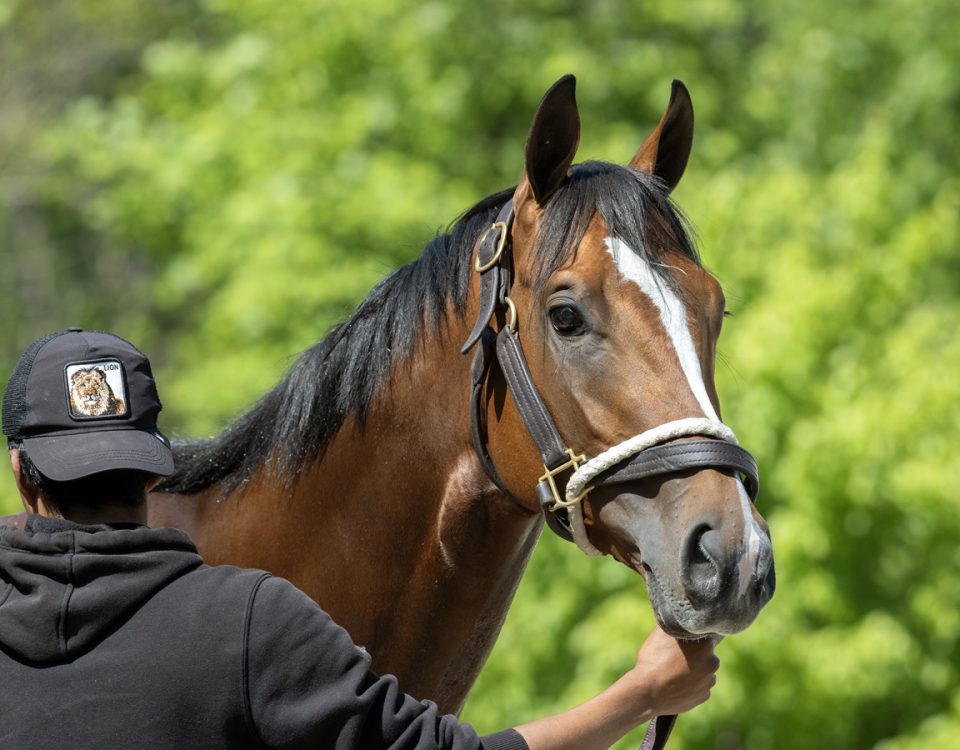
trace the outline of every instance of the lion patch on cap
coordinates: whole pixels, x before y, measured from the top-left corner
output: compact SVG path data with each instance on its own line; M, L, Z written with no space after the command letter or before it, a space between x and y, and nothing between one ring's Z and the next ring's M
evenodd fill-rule
M71 365L67 367L67 375L71 416L78 418L94 418L126 415L127 409L122 367L118 361L106 361L79 365Z

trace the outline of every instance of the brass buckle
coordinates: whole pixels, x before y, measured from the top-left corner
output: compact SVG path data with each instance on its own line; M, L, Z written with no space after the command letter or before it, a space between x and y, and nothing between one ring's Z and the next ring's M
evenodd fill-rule
M496 251L491 260L486 263L481 265L480 259L478 254L475 260L475 271L482 273L493 267L499 260L503 252L505 246L508 229L505 221L499 221L494 223L485 230L478 241L478 249L486 239L489 233L499 228L501 232Z
M561 498L560 493L557 487L554 477L561 472L571 468L575 470L586 461L585 454L576 455L571 448L567 448L564 452L568 455L569 460L558 466L553 469L551 469L544 465L546 473L540 477L538 483L546 481L551 491L554 504L548 510L555 511L561 507L566 507L567 503ZM579 501L590 491L586 490L576 499Z

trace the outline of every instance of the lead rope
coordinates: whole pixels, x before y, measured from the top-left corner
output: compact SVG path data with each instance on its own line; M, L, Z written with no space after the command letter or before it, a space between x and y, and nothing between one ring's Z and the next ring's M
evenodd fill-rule
M639 750L662 750L665 746L675 724L677 717L676 715L661 715L653 718L650 722L646 731Z

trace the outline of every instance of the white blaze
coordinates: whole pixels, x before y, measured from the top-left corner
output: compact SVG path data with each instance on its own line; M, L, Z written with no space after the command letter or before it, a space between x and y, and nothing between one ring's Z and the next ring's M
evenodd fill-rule
M737 487L742 511L746 521L745 527L744 542L745 549L739 563L739 594L743 595L752 579L753 574L756 569L759 555L761 541L760 530L751 512L749 496L741 480L737 477Z
M707 394L699 359L690 332L686 310L678 296L656 276L649 264L616 237L608 237L604 242L622 276L635 283L659 310L661 321L677 354L682 370L693 394L708 419L721 422ZM745 553L740 562L740 585L742 594L749 583L756 565L761 541L760 530L751 512L750 501L742 482L738 479L737 484L741 508L744 518L744 541Z
M650 265L629 247L616 238L608 237L605 242L621 274L635 283L659 310L661 321L674 347L682 369L693 394L703 411L705 416L714 421L720 420L707 394L697 353L690 332L685 307L677 295L655 275Z

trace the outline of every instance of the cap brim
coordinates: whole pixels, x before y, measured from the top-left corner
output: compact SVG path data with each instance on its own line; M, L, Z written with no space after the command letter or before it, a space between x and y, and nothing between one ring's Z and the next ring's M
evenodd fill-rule
M138 430L122 429L87 433L71 433L25 438L22 443L30 459L43 475L55 481L69 481L105 471L120 469L140 470L165 477L173 473L174 463L172 451L162 439L151 433Z

